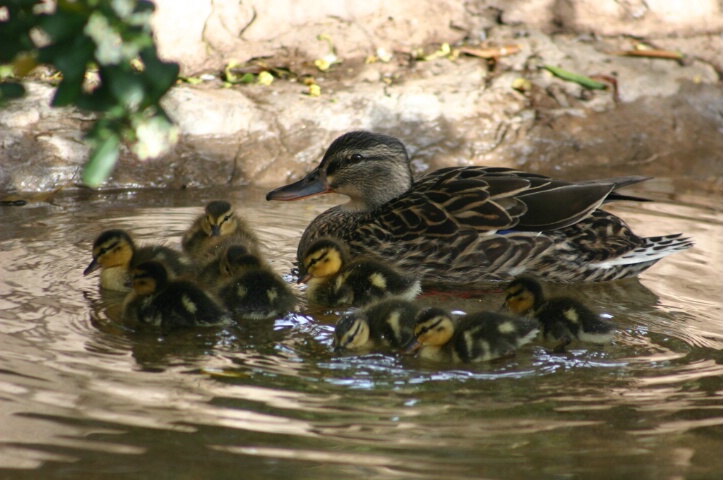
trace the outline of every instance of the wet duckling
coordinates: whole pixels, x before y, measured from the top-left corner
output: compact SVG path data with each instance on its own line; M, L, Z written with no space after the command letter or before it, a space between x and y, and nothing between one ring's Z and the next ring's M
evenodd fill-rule
M414 338L413 327L419 308L415 303L399 298L390 298L371 304L363 309L359 309L346 313L340 317L335 327L334 338L334 351L353 350L371 350L380 347L398 349L406 347Z
M421 292L421 285L419 280L403 273L391 266L368 257L358 257L352 260L345 246L336 240L329 238L322 238L311 243L303 256L303 265L299 282L308 282L307 296L312 302L328 306L348 304L358 307L366 305L374 301L393 296L411 300Z
M219 295L226 307L235 315L245 319L264 319L282 316L294 309L297 302L296 298L287 283L269 267L265 265L257 256L249 253L234 255L234 249L229 249L221 264L226 273L230 277L226 284L219 290Z
M197 217L191 226L184 234L182 240L182 249L193 258L203 263L212 258L224 247L231 244L238 244L244 246L253 253L257 253L259 241L256 235L243 219L238 216L230 203L223 200L215 200L208 203L203 214Z
M132 283L133 289L127 296L123 306L123 317L128 320L133 320L143 324L159 326L165 331L183 327L218 325L230 323L231 318L227 311L222 307L210 296L192 282L185 280L170 280L166 268L161 262L149 261L136 266L132 273Z
M597 344L603 344L611 341L615 333L614 325L596 315L588 308L580 302L572 298L566 297L545 298L541 284L536 280L530 277L518 277L507 286L505 303L509 310L517 314L532 316L540 322L544 339L552 338L561 342L553 351L562 352L574 339Z
M129 292L130 273L133 267L143 262L152 260L163 262L170 271L173 276L181 275L192 271L192 263L187 256L171 248L160 245L151 245L138 248L128 232L118 229L103 231L94 241L92 251L93 259L82 274L86 276L101 268L100 283L101 288L116 291Z
M538 333L538 324L534 320L491 312L479 312L466 315L455 322L450 314L442 308L430 307L420 311L415 322L414 333L417 342L411 346L409 350L419 350L419 356L429 360L465 363L487 361L512 355L518 347L530 342Z
M251 267L261 267L261 260L258 256L250 254L247 248L244 245L235 244L227 246L217 254L215 258L206 264L201 270L198 277L198 281L207 288L217 290L228 282L245 265Z

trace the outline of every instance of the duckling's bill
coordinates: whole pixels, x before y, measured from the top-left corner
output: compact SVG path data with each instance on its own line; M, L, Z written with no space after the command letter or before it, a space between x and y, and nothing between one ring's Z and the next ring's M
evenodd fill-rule
M93 259L86 268L83 272L83 276L86 276L98 270L101 266L99 262L98 263L97 258L93 258Z

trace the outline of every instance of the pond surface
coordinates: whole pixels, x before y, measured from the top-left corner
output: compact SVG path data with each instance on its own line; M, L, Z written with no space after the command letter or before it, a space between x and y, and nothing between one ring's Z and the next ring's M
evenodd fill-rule
M118 321L118 298L100 296L96 275L82 277L95 236L105 228L128 228L140 242L159 241L178 246L182 232L209 199L226 198L234 202L260 234L274 267L290 281L297 241L307 222L340 199L329 196L290 203L266 203L261 190L161 191L103 193L65 192L49 203L1 208L0 254L0 479L132 479L309 479L636 478L665 479L720 478L723 473L723 312L723 221L721 194L673 194L666 179L656 179L629 193L655 197L656 203L620 203L610 207L642 235L683 232L695 238L696 247L663 260L637 279L606 284L556 288L556 292L575 295L619 325L620 332L611 346L574 345L567 354L550 354L539 341L522 348L513 359L469 366L441 366L390 354L335 356L330 349L332 328L338 313L301 305L300 312L272 321L170 334L137 330ZM420 301L462 311L500 307L502 294L496 287L484 292L427 292Z

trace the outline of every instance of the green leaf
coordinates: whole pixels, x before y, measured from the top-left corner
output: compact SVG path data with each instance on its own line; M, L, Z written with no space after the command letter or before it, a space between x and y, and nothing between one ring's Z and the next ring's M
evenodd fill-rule
M150 88L149 97L152 102L157 102L177 81L180 69L178 64L174 62L163 62L158 58L155 47L144 48L139 54L144 65L143 77Z
M68 42L52 44L42 48L38 54L38 62L51 64L56 66L62 73L64 78L82 83L85 73L87 65L92 60L94 48L93 44L85 35L81 35Z
M561 68L548 65L542 66L556 76L565 80L575 82L589 89L607 89L607 84L594 80L588 77L565 70Z
M117 161L120 151L120 140L118 134L112 133L98 144L92 153L91 157L85 167L82 178L84 183L95 189L108 179ZM107 130L101 133L109 133Z
M18 83L0 83L0 104L8 100L21 97L25 94L25 90L24 86Z
M51 105L55 107L65 106L73 104L80 95L82 91L82 84L76 80L72 79L68 79L64 77L58 86L52 101Z
M137 110L144 99L145 93L143 82L138 75L131 72L122 67L108 67L103 69L103 78L107 83L114 98L127 109L133 111Z
M84 16L73 12L58 10L55 14L42 16L38 23L41 29L46 32L55 43L62 42L76 37L82 30L87 18Z

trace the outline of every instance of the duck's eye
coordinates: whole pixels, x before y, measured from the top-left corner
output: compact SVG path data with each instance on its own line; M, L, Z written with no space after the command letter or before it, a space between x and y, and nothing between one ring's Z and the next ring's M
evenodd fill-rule
M228 221L231 217L231 214L227 215L226 215L223 220L224 222Z
M350 162L354 163L358 163L362 161L363 160L363 156L362 155L358 153L353 153L349 158Z

